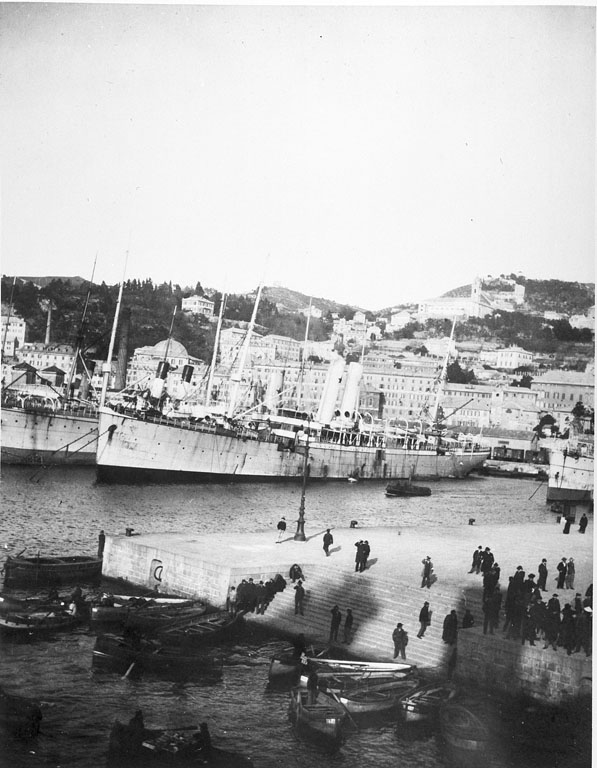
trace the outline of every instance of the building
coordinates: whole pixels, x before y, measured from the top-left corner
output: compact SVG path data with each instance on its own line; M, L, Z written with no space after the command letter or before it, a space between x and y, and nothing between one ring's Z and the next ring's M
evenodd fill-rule
M68 371L72 368L75 356L75 350L71 345L61 344L44 344L39 342L31 343L27 342L22 345L18 353L18 358L21 362L25 362L37 369L39 371L55 366L63 371Z
M160 363L167 362L170 368L168 377L171 382L181 380L185 366L189 366L193 369L190 381L196 385L203 375L205 367L201 360L189 356L185 347L174 339L160 341L154 346L147 346L136 348L127 368L126 386L137 386L142 387L148 384L156 377Z
M533 363L533 354L517 346L510 346L506 348L498 349L496 357L495 366L500 369L514 371L524 367L532 367Z
M211 318L214 313L214 302L204 296L193 295L182 299L182 311L190 313L194 315L203 315L206 317Z
M540 393L539 404L541 409L554 415L559 413L568 415L577 403L581 402L585 407L594 408L595 373L593 364L584 372L557 370L552 370L534 378L532 384L532 388Z
M455 289L439 297L421 302L418 307L417 320L424 321L431 318L443 318L448 319L474 317L482 317L493 312L493 305L486 292L482 291L480 278L476 278L471 285Z
M16 357L17 351L25 344L27 328L25 320L20 317L12 311L6 306L2 305L0 322L0 326L2 345L2 353L3 357Z
M306 317L311 317L317 319L321 319L323 313L321 309L311 304L310 306L299 310L300 314Z

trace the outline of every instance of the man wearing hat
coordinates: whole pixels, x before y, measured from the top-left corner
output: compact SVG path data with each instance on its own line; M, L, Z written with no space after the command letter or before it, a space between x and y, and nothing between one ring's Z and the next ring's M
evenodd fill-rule
M281 539L284 534L286 530L286 524L285 517L281 517L281 518L277 525L278 534L278 538L276 542L276 543L280 543Z
M408 642L408 637L406 632L404 631L402 623L397 623L397 625L393 632L392 637L394 644L394 653L393 658L397 658L400 653L401 659L406 659L405 649Z

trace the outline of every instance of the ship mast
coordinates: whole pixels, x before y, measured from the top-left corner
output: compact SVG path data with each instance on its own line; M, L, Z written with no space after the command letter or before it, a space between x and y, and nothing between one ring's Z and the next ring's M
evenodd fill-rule
M13 282L12 284L10 298L8 315L4 332L2 343L2 358L4 358L5 346L13 307L13 298L14 290L16 282L16 274L13 278Z
M100 397L100 407L104 407L109 380L111 372L111 364L115 342L116 333L118 324L118 320L122 298L124 282L124 274L126 271L126 266L128 259L128 250L126 254L123 276L120 285L116 309L113 324L108 353L106 362L103 364L102 371L103 376L102 381L102 387Z
M77 335L74 355L71 367L70 367L65 389L65 395L66 399L70 399L71 385L76 374L77 362L78 357L81 352L84 332L84 325L90 298L94 277L97 260L97 254L96 254L92 271L92 273L82 314L79 329Z
M263 284L261 281L258 289L252 315L241 353L241 357L238 372L231 377L233 382L233 387L227 415L230 419L234 412L237 403L240 384L244 370L252 333L255 324L257 311L260 300Z
M211 364L209 372L205 402L207 408L210 404L212 388L217 356L224 310L228 294L224 293L221 298L221 301L215 337Z
M305 364L310 321L311 317L312 298L311 296L309 303L308 313L306 327L301 364L298 374L296 393L296 401L297 411L300 406L299 404L302 397L302 386Z
M456 318L454 318L450 335L448 347L438 385L434 407L432 413L432 425L436 425L440 402L443 392L447 376L447 369L449 362L450 354L456 322Z

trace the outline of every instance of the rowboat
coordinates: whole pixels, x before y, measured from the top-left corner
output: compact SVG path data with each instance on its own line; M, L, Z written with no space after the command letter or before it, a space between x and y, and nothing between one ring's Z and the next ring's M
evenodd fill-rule
M387 712L395 708L399 705L401 698L414 690L418 684L418 680L408 678L400 681L386 682L375 685L375 681L353 685L345 686L337 690L331 687L327 687L351 715L372 715ZM327 684L322 681L322 686Z
M130 638L109 634L97 636L93 652L93 663L97 665L107 665L122 673L150 672L158 675L193 678L198 677L221 678L223 664L222 660L211 655L183 652L179 649L163 645L160 641L134 637Z
M306 686L308 677L311 672L316 672L320 678L323 675L335 676L339 675L352 676L366 676L370 678L393 677L404 677L415 673L416 666L404 663L380 662L373 662L331 659L308 658L301 671L300 682L302 686Z
M27 740L36 737L39 731L42 718L42 713L37 701L20 696L10 694L0 687L0 727L5 734L20 739Z
M388 484L385 490L385 495L389 497L406 497L427 496L431 496L431 489L428 487L413 484L405 480L398 480L398 481Z
M79 556L43 557L37 556L33 557L9 556L4 565L4 587L25 586L57 586L67 583L99 583L101 578L102 564L102 558Z
M463 698L453 697L440 706L440 729L449 762L457 768L480 768L502 751L504 746L502 716L497 705L484 697L470 697Z
M268 679L270 683L273 683L293 681L298 682L303 664L306 658L325 658L332 653L337 653L339 649L333 649L327 646L322 648L315 648L311 646L302 653L297 648L287 649L271 657L268 673Z
M331 747L338 747L342 738L342 727L347 717L347 713L340 703L331 696L322 692L318 693L315 702L310 703L310 693L301 687L293 687L290 692L290 699L288 715L292 724L297 731L315 739L323 741Z
M456 688L448 682L425 685L418 688L400 699L400 714L402 719L408 723L434 720L438 717L440 706L444 703L453 698L456 694Z
M141 766L153 765L160 766L166 765L189 766L219 766L223 768L241 768L254 765L250 759L234 752L215 747L212 743L206 724L202 724L201 729L194 726L184 726L178 729L148 729L143 726L142 721L139 727L133 725L134 717L130 724L124 724L116 720L112 727L109 744L108 765L112 767L121 766L125 768L130 765Z
M205 614L207 606L198 602L193 605L186 607L180 607L176 609L166 609L142 610L130 613L124 623L124 627L136 629L146 634L154 634L167 629L188 627L193 625Z
M158 632L158 639L165 645L179 646L185 648L208 645L231 636L244 624L244 611L240 611L235 616L226 611L218 611L197 617L191 624L182 626L178 625L168 627Z
M80 622L79 618L60 608L54 608L49 611L37 611L24 613L10 612L0 614L0 633L7 635L24 637L49 633L56 631L71 629Z
M163 614L172 612L174 614L181 609L199 605L197 600L181 597L146 597L126 595L106 595L100 599L99 604L92 607L91 614L91 622L106 624L124 624L130 616L143 614L147 615L156 612Z

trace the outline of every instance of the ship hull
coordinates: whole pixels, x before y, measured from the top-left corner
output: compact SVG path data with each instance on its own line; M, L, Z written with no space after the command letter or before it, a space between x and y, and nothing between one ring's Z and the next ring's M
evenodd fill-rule
M181 482L273 480L287 480L303 478L307 449L308 475L311 480L340 479L357 476L361 479L441 478L465 476L488 458L488 451L470 450L443 452L387 447L357 446L312 440L306 450L304 446L294 447L283 441L260 440L247 434L210 430L202 431L161 421L148 421L102 408L100 416L97 464L98 480L106 482L124 481Z
M579 456L565 450L557 449L552 449L549 453L550 462L547 495L547 501L565 501L576 502L593 500L594 478L594 456Z
M97 448L98 421L96 416L62 412L48 412L30 411L17 408L3 407L1 419L2 434L1 455L1 462L5 464L58 465L62 464L75 465L94 465Z

